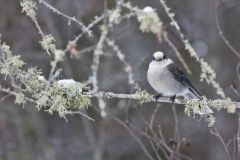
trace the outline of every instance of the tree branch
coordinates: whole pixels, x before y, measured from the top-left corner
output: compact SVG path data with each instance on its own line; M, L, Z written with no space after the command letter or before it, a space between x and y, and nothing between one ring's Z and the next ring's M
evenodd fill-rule
M135 92L135 94L124 94L120 93L106 92L99 92L90 96L93 97L98 97L112 99L110 98L125 99L133 99L137 100L140 99ZM172 100L171 102L170 97L162 97L158 99L157 102L164 103L168 103L172 104ZM186 104L190 101L189 100L185 99L176 98L174 104ZM233 102L235 101L231 102L231 103L235 108L240 109L240 102ZM156 102L156 98L155 100L154 95L149 95L153 98L148 99L149 102ZM207 101L212 102L210 101L214 101L215 100L208 99Z

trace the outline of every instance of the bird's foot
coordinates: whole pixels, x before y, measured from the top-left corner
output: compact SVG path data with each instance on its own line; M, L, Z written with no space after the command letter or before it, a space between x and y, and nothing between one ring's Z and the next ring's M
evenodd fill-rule
M171 100L173 104L174 103L176 98L176 95L172 95L174 96L170 97L170 102Z
M163 96L163 94L158 94L154 96L154 97L156 101L157 102L159 98Z

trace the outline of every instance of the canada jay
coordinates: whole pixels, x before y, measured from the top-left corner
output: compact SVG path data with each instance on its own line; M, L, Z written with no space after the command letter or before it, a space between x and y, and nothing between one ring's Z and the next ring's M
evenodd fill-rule
M165 96L170 97L173 103L176 97L177 96L183 96L184 98L191 99L198 99L202 100L201 94L197 91L197 89L193 86L189 80L177 64L176 64L170 59L165 56L163 52L159 51L158 51L153 54L153 58L149 65L149 67L147 73L147 77L148 81L154 90L159 93L155 98L157 99L161 97L161 96ZM206 106L204 110L204 114L213 112L207 107ZM202 115L203 113L198 113Z

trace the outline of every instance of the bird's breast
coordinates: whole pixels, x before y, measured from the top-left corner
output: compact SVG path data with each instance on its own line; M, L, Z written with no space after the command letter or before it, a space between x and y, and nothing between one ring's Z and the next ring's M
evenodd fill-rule
M161 93L166 96L171 96L176 94L177 95L181 94L184 90L185 89L182 85L182 84L175 80L175 79L171 73L166 69L160 68L151 68L149 65L148 74L147 72L147 77L148 81L154 90L155 90L159 93Z

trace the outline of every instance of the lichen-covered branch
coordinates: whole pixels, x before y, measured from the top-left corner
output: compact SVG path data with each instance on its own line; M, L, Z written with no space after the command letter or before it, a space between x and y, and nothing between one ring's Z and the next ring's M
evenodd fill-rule
M167 15L171 21L170 24L175 28L179 35L181 39L185 46L186 51L187 50L191 57L192 57L198 62L199 62L201 69L200 81L201 81L205 80L207 83L212 85L217 91L216 93L223 98L226 98L226 96L219 84L215 79L216 79L216 74L212 67L202 58L200 58L192 46L189 41L185 36L181 30L181 29L174 17L175 15L171 10L171 8L166 4L165 0L160 0L160 2L164 8L165 11Z
M2 88L1 90L8 93L12 94L16 96L16 102L19 104L24 104L26 100L30 100L32 102L36 102L38 109L44 109L51 114L56 111L59 115L61 117L65 118L65 115L70 113L70 111L78 110L91 104L90 98L93 97L99 98L98 99L99 106L103 115L101 116L106 116L105 107L106 105L103 99L104 98L135 99L141 104L155 101L154 97L144 90L139 89L138 88L134 94L118 94L110 92L99 92L97 77L99 65L100 56L102 51L101 44L98 45L98 49L95 53L95 57L93 63L92 70L93 68L93 74L91 78L93 85L93 90L91 91L84 92L84 84L77 82L73 80L56 80L58 74L52 79L49 81L45 79L42 75L41 71L36 68L30 68L26 71L23 70L22 67L24 63L20 58L20 56L14 56L10 50L10 47L5 44L6 43L1 43L0 48L1 53L0 62L0 73L5 76L10 78L13 87L15 91L10 90ZM176 100L175 104L186 104L185 111L187 115L194 115L198 113L199 110L204 112L206 104L215 109L219 110L222 109L226 109L230 113L235 113L236 108L240 108L240 103L236 102L233 102L229 99L219 100L209 100L205 98L202 100ZM172 103L169 97L163 97L157 101L160 102ZM213 125L215 120L211 115L207 120L209 123ZM103 43L102 42L106 35L102 35L99 42ZM22 85L26 87L18 87ZM46 106L48 106L46 110Z
M106 43L110 46L111 46L114 51L115 53L116 51L116 54L119 60L123 63L124 67L124 71L128 74L128 83L131 85L133 85L135 82L133 78L133 71L132 67L126 60L125 55L124 55L116 44L115 41L108 38L106 38Z
M182 64L184 68L187 72L187 73L191 75L192 73L189 67L178 50L177 49L176 47L173 43L169 38L166 31L165 33L164 31L163 36L164 40L167 42L174 52Z

